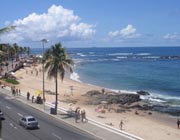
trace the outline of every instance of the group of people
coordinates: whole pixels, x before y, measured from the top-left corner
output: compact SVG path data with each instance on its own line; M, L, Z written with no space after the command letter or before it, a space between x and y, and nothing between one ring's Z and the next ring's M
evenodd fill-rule
M35 71L35 75L38 76L39 72L40 74L42 70L40 68L39 71L36 67L35 69L35 65L30 71L30 72L32 76L34 71ZM26 74L28 74L28 70L26 70Z
M11 89L12 95L16 96L20 96L21 94L21 90L16 88L14 87L16 86L12 86Z
M87 122L88 120L86 117L86 111L84 110L80 110L80 109L78 106L75 111L75 121L77 124L78 120L81 120L81 122Z
M42 104L43 102L43 101L40 95L37 96L35 100L35 98L33 94L31 98L32 103L34 103L34 102L38 104ZM27 100L30 100L30 94L31 93L27 92Z

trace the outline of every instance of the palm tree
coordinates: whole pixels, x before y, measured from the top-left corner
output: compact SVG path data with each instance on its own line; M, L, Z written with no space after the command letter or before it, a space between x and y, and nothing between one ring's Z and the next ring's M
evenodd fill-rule
M15 29L17 27L15 26L10 26L8 27L0 28L0 34L2 34L6 32L8 32Z
M30 47L29 48L28 46L26 51L28 56L28 58L31 52Z
M73 71L72 67L74 63L72 59L70 58L66 52L65 48L62 47L61 43L57 43L46 51L44 55L43 63L45 64L45 71L48 71L48 77L49 79L54 78L55 80L55 91L56 95L55 100L55 114L57 114L58 95L58 75L59 75L63 83L64 75L65 77L65 72L68 71L71 73L73 72Z
M4 33L9 32L12 30L15 30L16 26L10 26L8 27L0 28L0 35Z
M15 50L15 59L18 60L19 58L19 47L17 43L14 43L13 46Z

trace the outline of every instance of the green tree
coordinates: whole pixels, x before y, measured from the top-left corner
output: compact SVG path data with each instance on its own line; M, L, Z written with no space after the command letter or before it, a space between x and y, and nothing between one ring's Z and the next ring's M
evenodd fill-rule
M29 48L28 46L26 51L28 56L29 56L31 52L30 47Z
M57 114L58 95L58 75L60 76L62 83L65 75L66 70L67 71L71 73L73 72L73 71L72 67L74 63L72 59L70 58L66 52L65 48L62 47L61 43L57 43L46 51L43 57L43 62L45 65L45 71L48 71L48 77L49 79L54 78L55 80L55 91L56 95L55 100L55 114Z
M0 28L0 34L2 34L6 32L8 32L15 29L17 27L15 26L10 26L8 27Z

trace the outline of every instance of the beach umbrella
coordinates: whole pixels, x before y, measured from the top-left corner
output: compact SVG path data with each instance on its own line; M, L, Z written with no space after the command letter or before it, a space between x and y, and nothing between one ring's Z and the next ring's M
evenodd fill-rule
M37 90L35 93L39 95L42 94L43 94L42 90Z

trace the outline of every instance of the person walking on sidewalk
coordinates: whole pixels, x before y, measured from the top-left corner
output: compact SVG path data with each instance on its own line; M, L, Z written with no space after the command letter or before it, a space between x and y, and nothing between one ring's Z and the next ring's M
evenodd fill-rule
M84 122L84 119L86 123L88 120L86 117L86 112L87 111L83 110L81 112L81 122Z
M32 104L34 101L34 94L32 97Z
M80 108L78 106L75 111L75 122L77 123L80 118L80 114L81 116L80 112Z
M28 92L27 92L27 99L28 101L30 97L30 93Z

